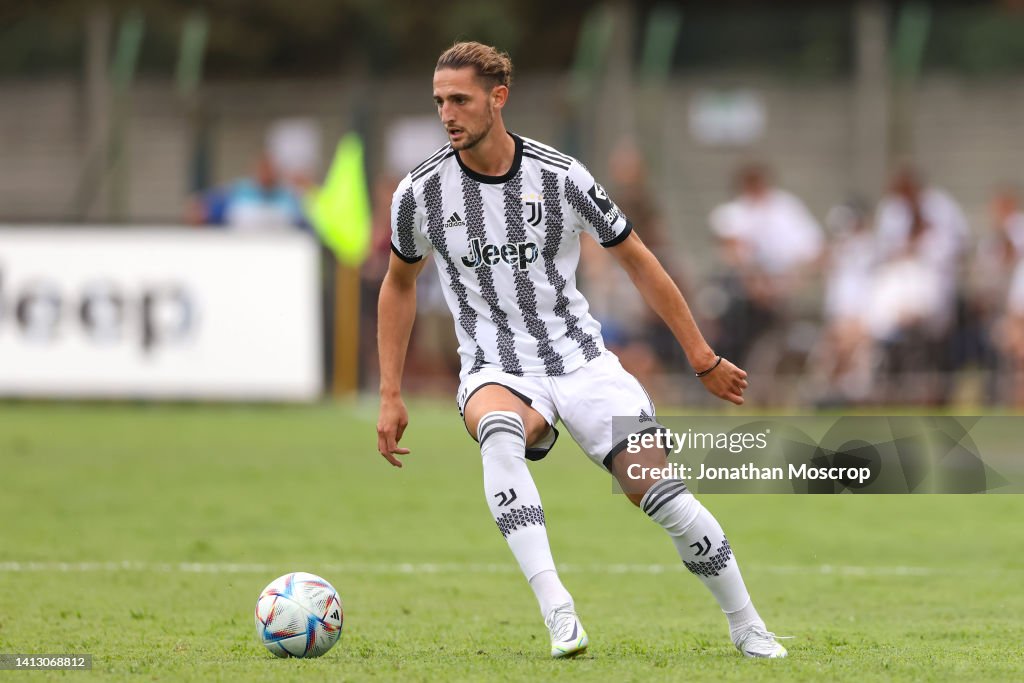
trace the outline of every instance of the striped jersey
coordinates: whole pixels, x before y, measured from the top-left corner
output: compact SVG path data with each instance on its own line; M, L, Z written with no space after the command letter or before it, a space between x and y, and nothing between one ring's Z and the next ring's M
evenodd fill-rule
M516 376L549 376L569 373L602 354L604 347L598 322L589 314L587 301L577 289L575 274L580 254L580 233L588 232L606 248L622 242L633 226L580 162L536 141L510 133L515 141L515 158L507 174L487 177L468 168L449 144L440 149L401 180L392 202L392 250L401 259L412 264L432 253L445 297L455 319L463 379L484 368L495 368Z

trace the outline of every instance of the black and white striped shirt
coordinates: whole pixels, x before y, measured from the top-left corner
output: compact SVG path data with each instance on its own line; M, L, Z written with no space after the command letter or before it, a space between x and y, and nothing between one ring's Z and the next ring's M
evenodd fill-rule
M510 169L504 176L485 176L470 170L447 144L403 178L392 202L392 251L411 264L433 251L444 294L456 322L463 378L488 366L519 376L548 376L569 373L601 354L604 348L599 323L589 314L587 301L577 289L575 275L580 253L580 232L588 232L604 246L614 246L626 238L633 227L585 167L576 160L531 139L513 135L516 156Z

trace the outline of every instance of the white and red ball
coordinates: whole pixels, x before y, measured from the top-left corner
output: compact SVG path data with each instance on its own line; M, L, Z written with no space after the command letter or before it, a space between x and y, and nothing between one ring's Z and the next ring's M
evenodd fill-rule
M255 619L258 639L270 652L279 657L313 658L323 655L336 643L341 634L343 622L343 609L337 592L329 582L316 575L303 572L294 572L277 578L262 591L256 604Z

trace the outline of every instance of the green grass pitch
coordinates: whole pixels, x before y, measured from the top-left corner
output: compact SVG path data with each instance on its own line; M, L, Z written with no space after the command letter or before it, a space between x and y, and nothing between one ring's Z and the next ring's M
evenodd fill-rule
M704 496L729 536L757 605L773 631L788 636L789 660L746 661L731 647L723 616L699 582L683 570L667 537L621 496L612 496L609 480L565 437L548 459L532 466L545 503L553 551L591 637L590 652L574 661L552 661L535 602L488 513L481 489L479 457L450 404L414 403L404 444L413 449L404 470L393 469L375 453L374 405L291 407L0 404L0 653L93 653L92 672L5 673L7 678L86 680L488 680L745 681L1024 680L1024 540L1024 496ZM342 641L320 660L275 660L255 640L252 611L258 592L275 576L296 569L322 574L338 588L346 610Z

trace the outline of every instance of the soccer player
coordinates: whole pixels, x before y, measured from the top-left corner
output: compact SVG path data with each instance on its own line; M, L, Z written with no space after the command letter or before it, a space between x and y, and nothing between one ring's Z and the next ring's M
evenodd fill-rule
M409 173L395 192L392 209L392 258L380 291L378 340L381 375L378 450L396 468L410 449L398 446L410 420L399 389L416 307L416 278L431 253L456 324L461 367L457 404L469 433L480 443L486 499L490 510L537 599L550 636L552 657L572 656L586 650L589 640L552 560L541 501L526 462L543 458L557 441L559 419L589 458L615 476L629 499L668 532L686 567L706 585L726 614L733 643L746 656L776 658L787 655L755 610L722 527L678 479L630 479L628 465L665 468L667 453L657 448L628 453L624 439L613 439L612 416L638 416L638 428L651 427L655 409L642 386L603 345L600 329L574 282L582 232L589 234L614 255L645 299L671 329L708 392L741 405L747 373L713 352L697 327L679 290L610 198L580 162L548 146L506 131L501 112L508 98L512 65L507 55L477 42L460 42L441 54L433 76L433 98L450 142Z

